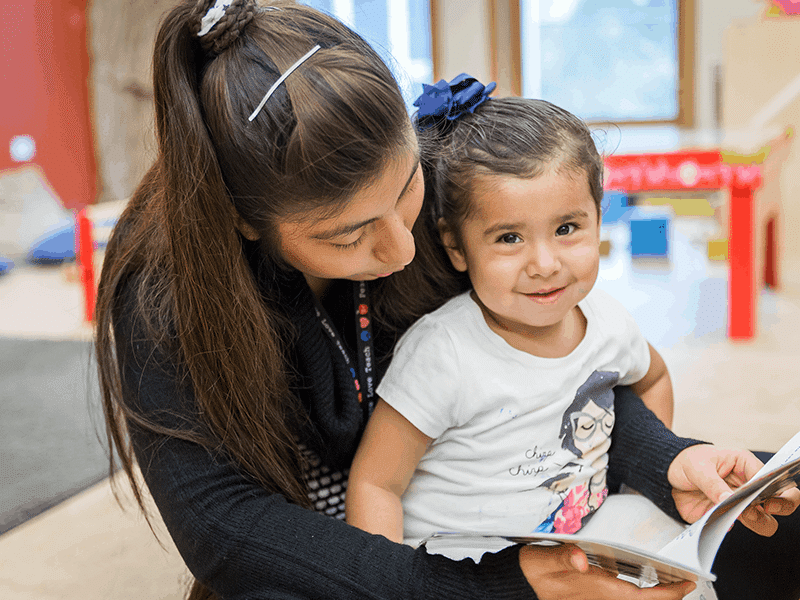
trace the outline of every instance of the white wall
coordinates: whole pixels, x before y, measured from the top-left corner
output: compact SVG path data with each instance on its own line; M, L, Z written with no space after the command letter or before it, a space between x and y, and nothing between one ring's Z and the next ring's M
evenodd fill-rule
M695 0L696 21L695 48L695 129L710 130L716 128L715 115L715 106L714 75L715 67L722 65L723 57L725 31L734 21L755 17L763 11L766 5L765 1L751 0Z

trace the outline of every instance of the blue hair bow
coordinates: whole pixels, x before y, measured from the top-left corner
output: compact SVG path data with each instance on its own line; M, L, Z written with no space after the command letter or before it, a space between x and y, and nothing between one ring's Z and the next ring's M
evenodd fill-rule
M472 76L462 73L448 83L443 79L433 85L423 84L423 93L412 103L419 108L417 115L418 128L425 129L435 125L443 119L453 121L466 112L473 113L475 108L487 100L496 87L496 83L492 82L485 86Z

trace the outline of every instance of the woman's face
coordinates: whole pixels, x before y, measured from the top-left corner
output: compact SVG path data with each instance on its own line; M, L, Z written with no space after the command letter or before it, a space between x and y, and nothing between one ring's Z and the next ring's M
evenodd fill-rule
M310 278L326 280L333 279L370 280L389 275L404 268L414 258L415 248L411 230L421 209L424 187L417 149L415 145L411 150L390 162L378 178L355 193L340 213L330 217L308 217L300 220L278 222L279 252L286 262Z

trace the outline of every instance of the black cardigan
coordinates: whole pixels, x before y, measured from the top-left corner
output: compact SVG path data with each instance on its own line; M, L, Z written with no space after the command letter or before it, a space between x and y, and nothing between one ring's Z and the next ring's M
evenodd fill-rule
M469 560L457 562L366 533L342 522L289 503L281 495L267 492L221 454L189 442L135 430L130 435L142 474L173 540L193 575L226 600L391 598L441 600L536 599L519 566L517 546L483 558L478 566ZM321 334L314 318L311 293L299 273L280 279L280 297L299 334L292 357L301 375L295 386L316 430L303 442L321 451L329 465L348 465L364 426L352 391L352 380L329 340ZM665 472L678 452L697 442L675 437L628 388L616 389L616 419L607 480L613 492L624 481L677 518ZM133 323L130 309L134 294L123 289L114 328L126 400L151 415L160 414L162 423L174 427L193 418L191 389L173 365ZM327 293L327 309L347 343L352 344L348 295L340 293L339 282ZM376 343L382 339L376 330Z

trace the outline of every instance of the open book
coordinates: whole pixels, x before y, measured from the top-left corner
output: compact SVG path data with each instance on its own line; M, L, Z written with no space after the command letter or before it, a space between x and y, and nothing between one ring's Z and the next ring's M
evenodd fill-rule
M714 506L700 519L683 530L659 550L653 550L637 544L624 536L616 536L607 532L600 536L591 533L592 518L588 526L575 534L538 533L526 535L510 533L487 534L453 533L437 533L423 542L430 552L447 554L449 548L499 549L510 542L546 545L568 543L578 546L585 552L591 564L608 570L643 587L685 580L696 581L713 581L717 578L710 571L721 542L737 518L749 505L762 502L795 484L793 480L800 472L800 432L778 451L768 463L749 481L735 490L733 495ZM625 512L621 518L628 518L631 513Z

